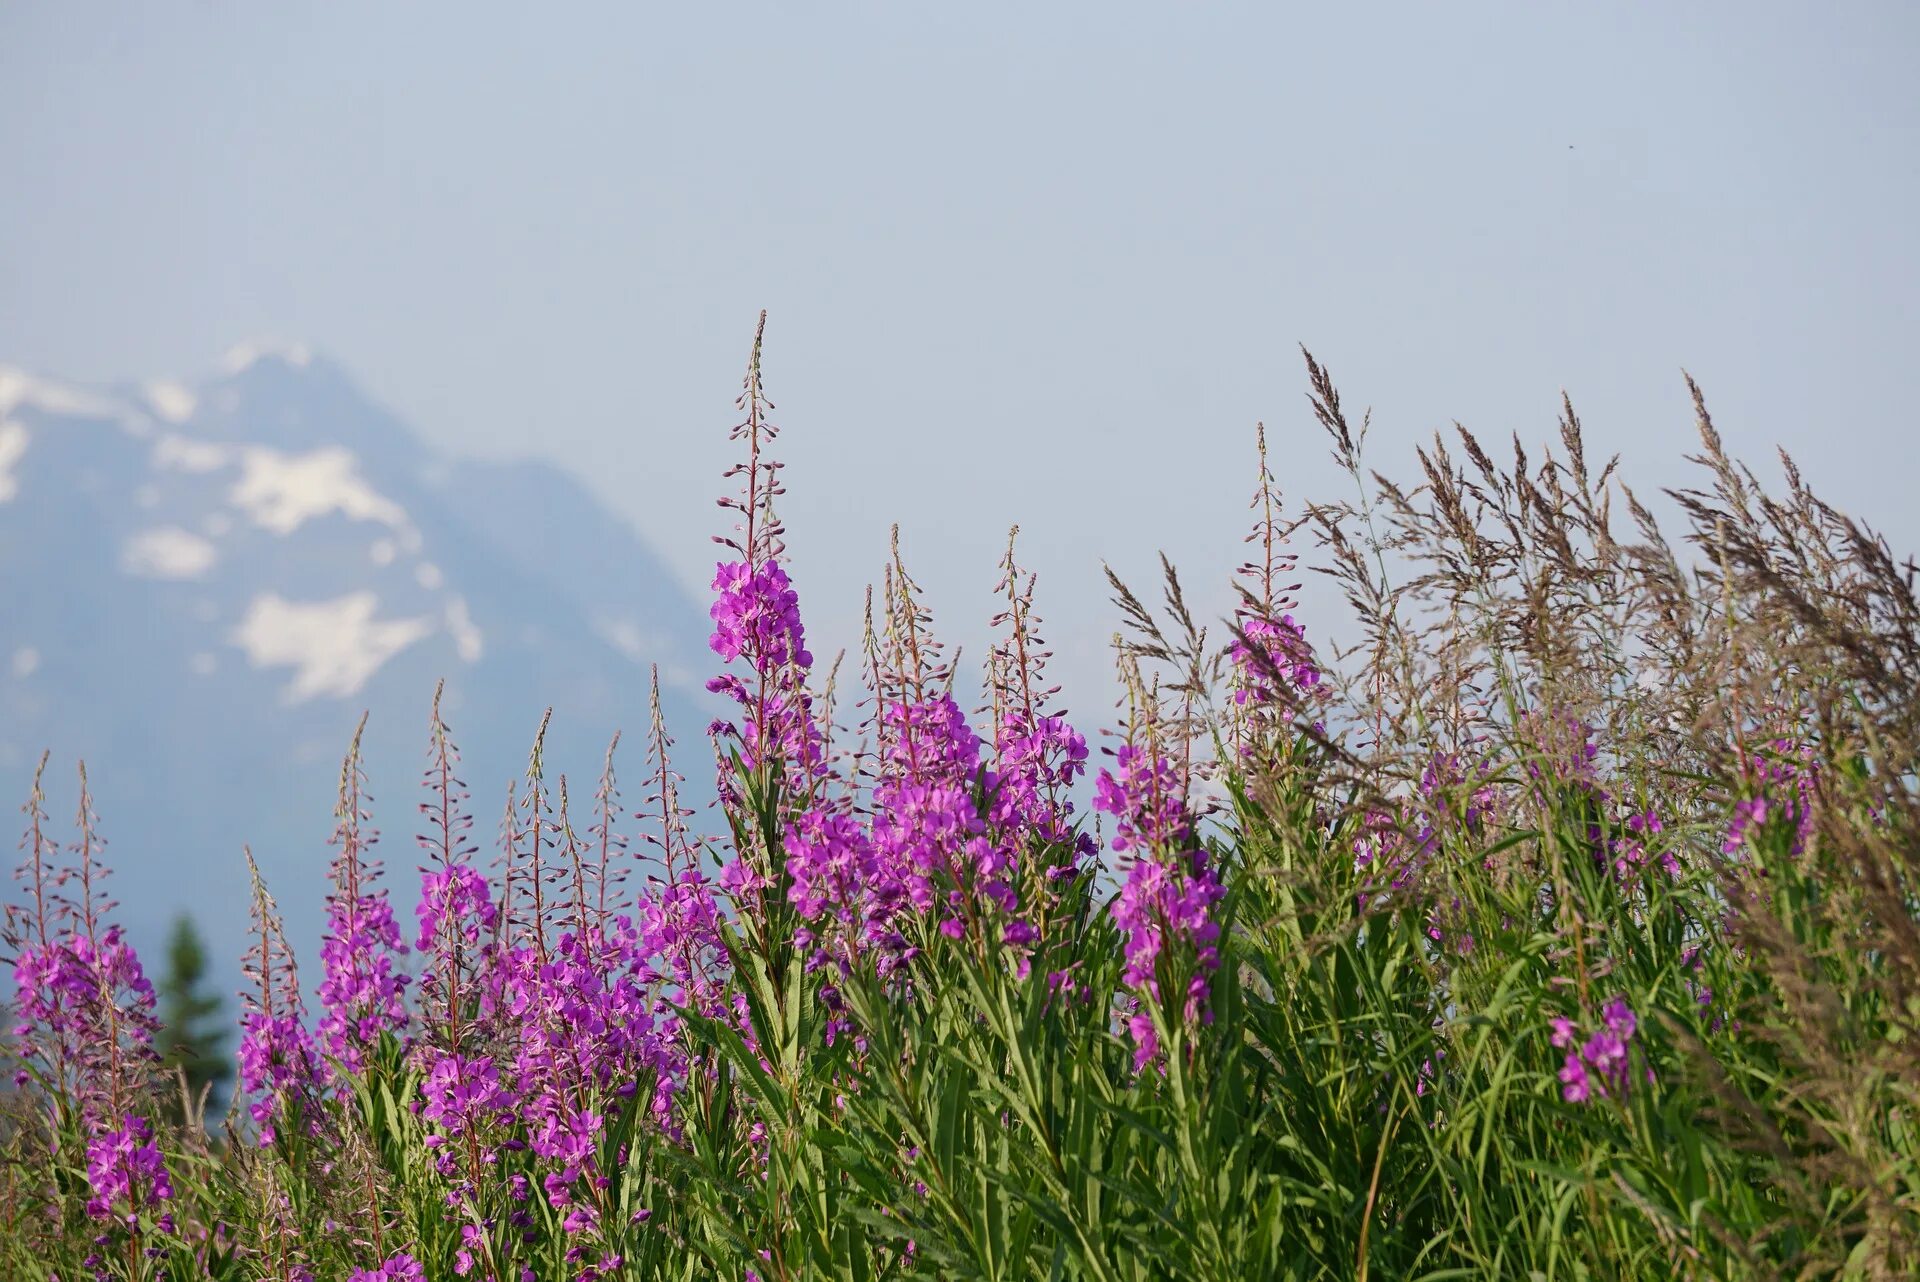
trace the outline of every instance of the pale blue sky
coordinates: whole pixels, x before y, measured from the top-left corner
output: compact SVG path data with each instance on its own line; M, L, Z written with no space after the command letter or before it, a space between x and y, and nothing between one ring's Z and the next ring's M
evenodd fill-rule
M710 573L716 475L754 312L772 309L768 379L783 412L796 569L822 650L846 642L894 519L944 621L976 654L1005 526L1019 519L1071 674L1094 680L1110 628L1098 560L1144 579L1164 546L1197 582L1222 583L1238 555L1254 419L1269 422L1289 488L1326 493L1330 477L1303 402L1298 341L1328 360L1354 404L1374 406L1378 461L1402 469L1414 440L1456 418L1493 438L1550 433L1560 387L1571 390L1598 448L1625 450L1630 479L1670 483L1692 432L1679 367L1702 379L1728 440L1761 463L1784 443L1819 487L1914 547L1920 196L1920 5L1891 4L945 5L11 5L0 7L0 359L84 379L195 374L235 339L263 334L311 340L438 442L491 455L545 454L579 471L692 582Z

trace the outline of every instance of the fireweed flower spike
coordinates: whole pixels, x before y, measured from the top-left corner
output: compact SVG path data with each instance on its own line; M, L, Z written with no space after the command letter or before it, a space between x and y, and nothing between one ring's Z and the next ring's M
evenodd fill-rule
M430 719L429 763L422 779L430 799L418 805L429 829L416 840L430 862L419 869L421 884L416 913L419 928L414 946L429 957L421 982L421 999L430 1035L443 1033L449 1049L460 1050L467 1015L467 996L475 990L474 966L497 925L498 911L488 879L469 862L478 851L471 838L472 821L465 784L459 776L459 752L440 710L445 681L436 686Z
M998 590L1006 605L989 623L999 631L987 662L989 694L997 800L1008 822L1021 832L1022 899L1027 920L1008 924L1015 935L1041 931L1062 881L1070 880L1096 853L1091 835L1074 831L1072 789L1087 767L1088 748L1085 738L1067 722L1061 709L1049 707L1061 688L1046 681L1045 664L1050 657L1034 607L1035 574L1023 571L1014 557L1018 526L1010 532Z
M248 1108L262 1146L272 1145L278 1136L278 1126L286 1122L317 1126L318 1085L323 1069L317 1048L307 1029L292 952L286 941L277 905L266 889L249 848L244 852L252 884L254 943L245 962L251 986L242 993L245 1004L239 1048L239 1083L242 1094L254 1097Z
M400 1030L408 1020L402 996L409 978L395 968L396 956L406 952L385 891L376 887L380 865L365 856L378 837L369 825L360 747L367 719L363 713L342 766L336 829L331 842L338 848L331 870L333 889L328 899L327 928L321 945L322 973L319 995L323 1013L318 1030L321 1049L350 1073L360 1072L366 1051L384 1032Z
M1127 1027L1135 1045L1136 1071L1157 1060L1162 1049L1153 1017L1142 1002L1159 1007L1169 1022L1210 1021L1207 997L1209 975L1219 966L1218 942L1220 927L1213 913L1224 891L1193 825L1187 802L1187 779L1178 764L1157 750L1154 707L1140 695L1137 676L1131 682L1137 707L1145 703L1143 742L1129 742L1117 750L1113 769L1102 768L1096 781L1095 808L1115 817L1112 848L1127 858L1126 878L1113 910L1114 923L1124 932L1125 983L1138 997ZM1163 993L1163 979L1184 979L1184 992Z
M84 1209L91 1218L125 1220L172 1197L172 1188L143 1110L150 1099L156 1065L154 995L136 952L108 917L115 905L101 890L107 871L100 859L102 845L84 763L79 767L78 839L71 848L72 863L50 873L47 865L57 850L45 836L39 771L26 807L29 822L22 876L35 894L31 919L11 918L6 939L14 948L14 1036L21 1066L16 1082L23 1087L34 1082L51 1093L53 1136L77 1136L83 1147L91 1196ZM78 883L77 897L62 889Z
M98 1132L87 1144L87 1174L92 1193L86 1204L86 1214L98 1219L122 1218L131 1223L144 1210L160 1206L174 1197L174 1189L150 1124L143 1116L127 1115L119 1128Z
M658 666L651 673L649 747L650 786L645 808L633 817L644 822L643 837L654 849L661 872L638 897L631 921L621 929L630 929L641 952L660 959L672 999L710 1015L719 1010L723 989L718 975L721 940L718 927L721 916L686 824L692 813L680 804L682 779L671 763L672 739L667 732L661 708Z
M28 904L7 904L0 938L13 959L15 1024L11 1031L21 1064L15 1075L15 1086L24 1087L37 1071L54 1094L61 1108L73 1086L68 1074L78 1055L74 1040L80 1033L59 993L84 984L61 941L63 913L56 891L61 879L55 843L49 835L43 781L50 754L43 752L34 771L28 800L22 806L28 824L20 842L23 856L14 878L27 887Z
M775 761L800 779L820 770L820 737L804 682L813 657L806 647L796 594L784 568L783 529L772 505L783 490L778 477L781 465L764 454L779 432L766 415L773 407L762 389L760 364L765 321L763 312L737 406L745 415L730 437L746 445L747 459L727 470L727 479L740 478L740 493L717 500L740 518L730 534L715 536L715 541L735 553L738 559L718 563L712 586L716 598L710 612L715 627L709 645L727 666L740 659L747 670L744 676L729 672L711 679L708 688L733 700L742 709L740 726L715 725L721 737L735 743L745 768L752 773ZM731 864L729 889L739 892L758 874ZM724 798L734 786L723 768L721 784Z
M1256 519L1243 541L1255 550L1234 574L1239 601L1234 618L1234 638L1226 651L1232 674L1233 729L1243 756L1292 742L1292 723L1326 700L1321 671L1303 631L1290 612L1298 607L1297 556L1287 548L1291 526L1282 525L1283 502L1268 457L1264 423L1256 425L1258 484L1250 505ZM1315 721L1316 732L1324 733L1324 723Z

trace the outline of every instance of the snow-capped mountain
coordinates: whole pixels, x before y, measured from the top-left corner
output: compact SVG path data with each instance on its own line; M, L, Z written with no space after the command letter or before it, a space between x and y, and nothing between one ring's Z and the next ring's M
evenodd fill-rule
M238 956L249 902L241 846L249 842L298 935L310 942L318 923L339 760L362 710L371 710L365 750L396 898L409 901L428 705L438 677L448 680L443 709L464 755L484 848L545 707L555 707L546 760L590 800L609 736L629 731L621 758L637 802L650 662L660 664L671 723L692 737L704 723L688 692L701 661L704 615L644 544L565 473L546 465L444 458L360 392L339 368L301 348L253 344L234 350L216 375L200 383L84 388L0 368L0 798L24 802L39 752L51 749L50 808L61 831L74 810L76 758L86 758L123 915L139 944L156 945L172 913L192 911L221 955Z

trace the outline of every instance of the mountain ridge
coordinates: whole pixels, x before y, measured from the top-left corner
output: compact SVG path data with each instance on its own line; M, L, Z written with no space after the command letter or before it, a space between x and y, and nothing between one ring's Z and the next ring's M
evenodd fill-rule
M156 946L172 912L194 911L220 956L238 958L248 906L240 845L250 843L298 938L317 933L337 764L363 708L373 710L365 750L381 828L405 834L425 750L427 706L439 678L482 819L490 819L547 706L555 708L548 760L596 779L612 733L645 729L650 665L660 665L670 724L697 726L704 614L645 543L565 470L546 463L481 461L442 454L358 388L347 371L304 346L256 345L239 349L204 380L77 386L0 365L0 578L10 605L0 616L0 794L24 801L39 750L50 749L64 774L87 759L135 943ZM396 900L411 903L411 877L395 878ZM72 810L70 774L58 809Z

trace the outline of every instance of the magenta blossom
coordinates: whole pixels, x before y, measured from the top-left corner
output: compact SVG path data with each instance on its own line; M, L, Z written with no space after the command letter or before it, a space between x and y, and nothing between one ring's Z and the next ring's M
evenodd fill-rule
M1204 847L1194 842L1182 778L1172 762L1127 745L1116 753L1117 772L1100 771L1095 807L1116 816L1114 851L1133 854L1126 880L1112 912L1115 924L1125 933L1125 982L1148 1000L1161 1003L1160 966L1170 946L1192 967L1179 1008L1185 1020L1206 1019L1207 976L1219 966L1218 943L1220 928L1213 911L1225 893ZM1158 1057L1159 1048L1150 1018L1141 1010L1128 1021L1140 1067Z
M811 667L812 656L805 646L804 630L799 613L798 597L783 567L771 561L754 570L744 562L719 563L712 586L718 597L709 612L716 628L709 641L712 650L728 663L744 655L756 670L764 672L790 664L803 668Z
M1582 1041L1578 1029L1569 1018L1555 1016L1550 1020L1552 1045L1567 1052L1558 1075L1565 1101L1582 1104L1596 1095L1603 1097L1624 1095L1628 1087L1630 1048L1638 1029L1638 1018L1622 994L1607 1003L1602 1012L1602 1026Z
M157 1206L173 1198L174 1192L161 1151L154 1141L152 1127L143 1116L126 1115L120 1128L96 1134L87 1144L87 1174L93 1193L86 1203L86 1214L97 1219L109 1219L120 1213L130 1222L143 1209Z
M249 1107L249 1114L260 1128L259 1142L264 1146L272 1143L276 1136L273 1122L289 1104L308 1094L321 1075L322 1065L314 1041L297 1015L272 1016L255 1010L244 1016L238 1057L240 1084L243 1093L259 1096Z
M411 1254L401 1253L389 1257L376 1268L368 1270L356 1270L348 1276L347 1282L427 1282L427 1276L424 1268Z
M435 947L441 940L442 931L448 929L468 946L477 943L484 932L491 931L497 922L498 912L489 883L479 871L468 865L455 864L442 869L423 872L421 878L421 897L415 909L419 924L416 947L425 950Z
M1233 696L1237 704L1267 705L1276 701L1281 683L1291 687L1292 698L1298 699L1319 685L1322 677L1300 625L1287 613L1274 620L1251 615L1245 619L1240 630L1245 640L1236 639L1229 649L1229 657L1238 670L1239 680Z

